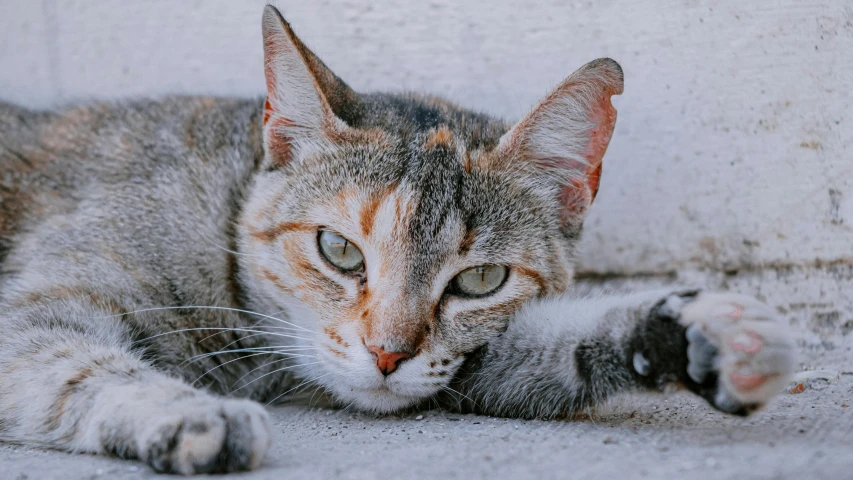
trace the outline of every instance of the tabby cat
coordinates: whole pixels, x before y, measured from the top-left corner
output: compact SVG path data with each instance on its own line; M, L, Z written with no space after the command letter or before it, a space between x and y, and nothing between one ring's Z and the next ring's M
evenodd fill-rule
M270 425L263 406L309 387L320 387L342 405L382 414L438 401L451 410L504 416L549 418L588 408L622 391L659 391L674 384L697 394L724 413L749 414L781 390L794 367L794 345L772 310L748 296L678 289L614 296L572 289L573 257L584 217L598 190L604 154L617 118L609 97L623 92L623 72L613 59L595 59L567 78L514 126L436 98L411 94L360 94L353 91L298 39L275 7L266 7L262 21L267 94L265 99L182 97L74 106L53 112L38 112L0 103L0 440L141 459L163 473L229 472L259 467L270 442Z

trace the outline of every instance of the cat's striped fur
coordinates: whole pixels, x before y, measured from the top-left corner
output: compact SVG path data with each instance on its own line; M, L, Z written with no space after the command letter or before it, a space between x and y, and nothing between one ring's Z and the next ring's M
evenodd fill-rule
M356 94L303 45L273 7L266 8L263 25L268 93L267 99L173 98L74 106L50 113L0 105L0 439L142 459L158 470L185 473L240 470L259 466L270 439L266 414L254 400L270 402L304 386L320 385L343 404L381 413L411 407L437 397L449 408L500 415L547 418L592 406L619 392L685 386L726 412L747 413L776 393L793 367L793 348L770 310L750 298L676 290L613 297L571 290L572 259L584 216L597 191L602 158L616 119L609 97L622 92L622 71L612 59L595 60L571 76L514 127L439 99L412 94ZM508 280L490 296L465 299L446 289L459 271L484 263L509 266ZM365 257L364 271L345 275L323 259L317 248L318 231L330 228L359 246ZM390 376L378 372L369 344L409 356Z

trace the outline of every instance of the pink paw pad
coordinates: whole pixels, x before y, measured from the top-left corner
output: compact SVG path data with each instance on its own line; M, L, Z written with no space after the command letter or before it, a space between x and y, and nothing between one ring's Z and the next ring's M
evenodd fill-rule
M752 355L761 350L763 343L763 337L752 331L746 330L735 335L728 340L728 344L732 351L737 352L741 352Z
M738 304L734 304L734 310L725 315L731 318L736 320L740 320L742 316L745 309L746 308L742 305Z
M729 373L729 379L732 385L739 391L751 391L756 389L763 385L769 377L758 373L748 373L748 369L741 368L741 371L737 371Z

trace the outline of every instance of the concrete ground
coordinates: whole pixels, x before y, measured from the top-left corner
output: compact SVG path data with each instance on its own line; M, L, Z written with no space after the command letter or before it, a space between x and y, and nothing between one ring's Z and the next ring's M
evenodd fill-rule
M559 421L521 421L432 411L380 418L340 410L294 405L273 409L275 440L272 448L261 470L229 477L256 480L299 478L381 479L386 478L577 478L777 479L853 479L853 371L846 371L834 382L812 381L802 394L783 394L761 412L744 420L715 412L698 399L684 394L623 399L590 417ZM0 478L14 480L37 479L148 479L157 477L144 464L86 455L76 455L0 444Z

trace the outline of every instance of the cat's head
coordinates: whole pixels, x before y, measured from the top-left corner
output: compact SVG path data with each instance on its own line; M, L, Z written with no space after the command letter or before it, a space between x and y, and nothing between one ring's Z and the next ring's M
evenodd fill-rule
M444 388L468 355L505 330L514 312L527 300L565 290L573 275L572 257L584 215L595 197L601 172L601 162L617 117L609 98L622 92L622 72L617 63L607 58L590 62L565 80L514 126L455 107L444 100L410 95L360 95L352 91L301 43L276 9L267 6L263 20L267 97L264 116L265 164L253 186L239 225L244 273L251 292L271 308L290 311L288 319L306 330L281 330L306 344L304 372L343 401L367 410L388 411L415 404Z

